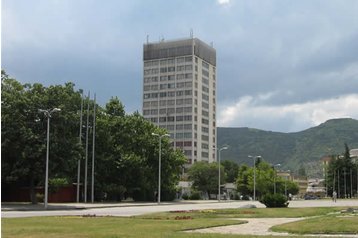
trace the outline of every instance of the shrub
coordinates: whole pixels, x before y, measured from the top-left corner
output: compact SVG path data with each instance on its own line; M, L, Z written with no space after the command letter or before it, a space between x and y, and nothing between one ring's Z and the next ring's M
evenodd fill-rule
M195 191L191 193L190 199L193 200L199 200L201 197L200 193L196 191Z
M186 200L190 199L189 198L188 194L184 193L182 196L182 199Z
M289 203L286 196L285 196L281 194L265 194L260 201L262 203L267 207L269 208L278 207L287 207Z

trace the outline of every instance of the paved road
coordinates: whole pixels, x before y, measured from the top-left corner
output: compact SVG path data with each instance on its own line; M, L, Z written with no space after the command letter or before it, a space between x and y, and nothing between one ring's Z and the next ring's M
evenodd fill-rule
M214 201L198 201L193 203L184 202L156 205L152 203L148 204L132 204L129 206L123 206L123 204L112 204L110 208L107 204L81 204L86 209L64 210L49 210L27 211L2 211L1 217L5 218L20 217L49 216L80 215L85 215L89 214L99 216L122 216L126 217L130 216L146 214L156 212L180 210L190 210L211 209L234 208L238 208L247 205L252 204L258 207L264 207L264 205L256 201L224 201L220 202ZM358 200L338 200L335 204L330 200L320 200L298 201L290 201L290 207L318 207L341 206L358 206ZM69 204L70 207L73 204Z

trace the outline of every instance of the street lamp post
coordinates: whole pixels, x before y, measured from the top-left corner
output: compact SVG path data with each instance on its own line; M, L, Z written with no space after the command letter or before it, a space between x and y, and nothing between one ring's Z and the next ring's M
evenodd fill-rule
M161 135L154 133L151 134L154 136L158 136L159 140L159 161L158 178L158 191L157 196L158 194L158 199L157 201L159 206L161 199L161 141L163 137L167 137L171 136L169 134L165 134Z
M254 160L254 182L253 197L254 201L256 201L256 158L261 158L261 156L252 156L250 155L247 157L255 159Z
M221 151L224 150L228 149L228 147L226 146L224 146L220 148L218 152L219 152L219 158L218 156L219 161L218 166L218 202L222 201L221 200L221 191L220 187L221 179L221 171L220 169L221 165L220 167L221 163Z
M42 109L38 109L39 112L44 114L47 118L47 140L46 159L46 165L45 184L45 191L44 206L46 210L48 206L48 173L49 155L49 138L50 124L50 120L52 113L58 112L62 110L58 108L55 108L51 110L50 109L46 110Z
M280 167L281 165L282 164L277 164L273 166L274 168L274 194L276 194L276 171L275 167Z

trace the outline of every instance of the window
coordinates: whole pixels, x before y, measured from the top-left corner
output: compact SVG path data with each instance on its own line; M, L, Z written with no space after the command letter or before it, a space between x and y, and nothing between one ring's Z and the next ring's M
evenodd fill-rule
M186 112L190 112L191 114L192 110L192 107L185 107L184 110Z
M202 102L202 107L206 109L209 109L209 104L205 102Z
M160 87L160 89L167 89L167 84L161 84Z
M144 102L143 105L144 108L150 107L150 102Z
M177 71L184 71L185 70L185 66L177 66Z
M175 62L175 60L173 59L168 59L167 63L170 64L174 64Z
M207 92L205 93L209 93L209 88L204 86L202 86L202 91Z
M150 118L150 121L154 123L158 122L158 119L156 118Z
M202 72L203 75L207 77L209 77L209 72L203 69Z
M192 116L191 115L187 115L185 116L184 117L184 121L191 121L192 120Z
M202 126L202 132L207 133L209 133L209 128L207 127Z
M203 61L202 60L202 65L205 69L209 69L209 64Z
M184 134L183 136L183 133L176 133L176 138L179 139L183 138Z
M192 79L192 73L188 73L186 74L185 75L185 79Z
M192 82L185 82L185 87L187 88L191 88L192 86Z
M202 115L206 117L209 117L209 112L202 110Z
M152 93L151 96L151 98L158 98L158 93Z
M209 124L209 120L202 118L202 124L208 125Z
M187 98L186 100L185 98L185 104L188 105L192 105L192 99L191 98Z
M145 77L144 79L144 83L150 83L151 81L151 77Z
M160 81L166 81L167 80L167 76L160 76Z
M201 152L202 157L204 158L208 158L208 152Z
M184 57L179 57L181 58L177 58L177 63L183 63L185 61Z
M175 75L168 75L168 81L175 80Z
M175 67L174 66L172 67L168 67L168 72L175 72Z
M205 94L202 94L202 99L208 101L209 101L209 96Z
M160 109L159 112L159 114L166 114L166 109Z
M177 74L176 76L178 81L179 80L184 79L185 75L183 74Z
M158 101L152 101L151 104L151 106L155 107L158 106Z
M191 130L192 128L192 124L185 124L184 127L185 130Z
M184 95L184 91L177 91L176 94L178 96L183 96Z
M176 92L172 91L167 93L168 97L175 97L175 93Z
M150 114L150 110L143 110L143 115L149 115Z
M166 119L168 118L164 117L160 117L159 120L159 122L166 122Z
M151 115L157 115L158 114L158 110L156 109L152 109L151 111Z
M175 88L175 83L169 83L168 86L169 90L171 88Z
M183 124L177 124L176 126L176 130L183 130Z
M205 135L201 135L201 139L204 141L209 141L209 136Z
M167 103L167 105L175 105L175 100L168 100Z
M167 68L168 67L163 67L161 68L160 69L160 73L166 73L168 71Z
M153 82L158 82L158 77L156 76L154 77L152 77L151 80Z
M166 101L164 100L162 101L160 101L160 106L166 106Z
M167 130L174 130L174 125L167 125Z
M202 143L202 148L204 149L208 149L209 147L207 143Z
M191 96L192 94L192 90L185 90L185 95L187 96Z
M149 91L150 89L150 85L145 85L144 87L144 91Z
M151 88L151 90L158 90L158 85L156 84L157 85L152 85Z
M191 56L187 56L186 58L185 56L185 62L192 62L192 57Z
M150 94L148 93L149 94L144 94L144 99L149 99L150 98Z
M192 142L190 141L184 141L184 146L188 146L186 147L192 146Z
M175 111L175 109L173 108L168 108L167 110L167 114L173 114Z
M192 133L190 132L185 132L184 134L184 138L192 138Z
M167 92L161 92L160 95L160 97L166 97L167 96Z
M182 99L177 99L176 101L176 105L182 105L184 100Z
M183 88L185 84L184 82L180 82L182 83L177 83L177 88Z
M189 71L192 70L192 65L185 65L185 70Z
M152 69L152 74L158 74L159 70L160 69L155 68L157 69Z
M203 83L207 85L209 85L209 80L203 77L202 80Z

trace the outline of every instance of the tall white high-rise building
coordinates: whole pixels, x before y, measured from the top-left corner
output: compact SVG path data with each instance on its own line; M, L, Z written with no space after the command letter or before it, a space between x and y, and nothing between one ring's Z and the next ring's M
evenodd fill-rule
M157 42L144 44L143 51L143 59L144 63L143 76L143 116L148 120L163 128L167 129L171 138L173 147L182 149L188 160L188 165L198 161L204 161L211 162L216 161L216 136L217 138L216 126L216 50L200 40L196 38L189 39Z

